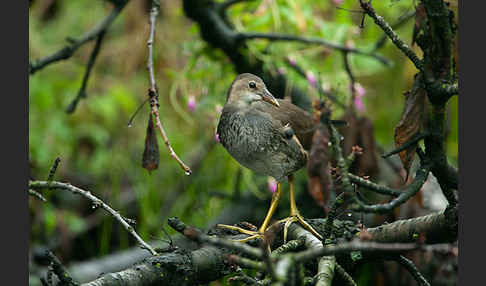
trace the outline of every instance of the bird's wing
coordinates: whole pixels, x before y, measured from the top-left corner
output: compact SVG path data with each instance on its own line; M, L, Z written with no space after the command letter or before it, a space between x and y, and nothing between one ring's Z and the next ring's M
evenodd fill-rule
M314 131L314 124L311 115L307 112L288 101L279 99L278 100L280 106L278 108L270 105L266 103L266 112L270 113L271 117L275 119L280 121L283 126L289 124L294 131L298 139L304 148L308 150L311 146L312 142L312 138Z

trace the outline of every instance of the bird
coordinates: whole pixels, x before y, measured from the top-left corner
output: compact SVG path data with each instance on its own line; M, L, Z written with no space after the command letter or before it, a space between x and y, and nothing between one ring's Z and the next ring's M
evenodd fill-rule
M314 130L314 123L310 114L289 101L275 98L270 92L261 78L251 73L244 73L236 76L226 94L226 101L221 113L217 128L217 132L220 142L232 157L243 166L251 170L255 173L273 177L277 182L277 190L272 196L272 201L262 224L257 231L252 231L235 226L219 224L216 226L233 230L250 236L236 241L245 242L257 238L263 238L282 195L281 182L287 177L289 182L290 216L277 222L284 223L284 241L286 241L288 227L294 222L298 222L315 236L322 241L322 236L304 220L298 209L295 201L294 186L294 173L306 165L308 158L307 150L311 147Z

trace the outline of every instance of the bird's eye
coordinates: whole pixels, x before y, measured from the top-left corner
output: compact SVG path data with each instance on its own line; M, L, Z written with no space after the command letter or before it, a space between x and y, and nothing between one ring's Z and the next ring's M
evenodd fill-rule
M250 81L249 83L249 87L252 88L256 88L256 83L254 81Z

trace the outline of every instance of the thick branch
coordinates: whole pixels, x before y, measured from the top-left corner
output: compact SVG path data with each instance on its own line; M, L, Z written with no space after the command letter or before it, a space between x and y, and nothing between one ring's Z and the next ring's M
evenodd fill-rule
M388 254L411 250L420 247L415 243L417 234L424 234L426 238L426 243L440 243L446 241L453 241L457 239L457 231L455 237L451 237L450 233L451 229L443 213L438 213L422 217L407 220L403 220L373 228L366 229L372 234L372 242L365 242L355 241L337 245L333 247L324 247L321 242L309 232L296 224L290 225L288 236L291 241L303 240L306 251L296 253L279 255L272 255L272 259L289 258L284 261L297 263L314 259L323 255L332 255L348 253L352 251L377 252ZM162 253L158 256L152 256L129 268L116 273L107 274L100 278L84 285L167 285L169 280L177 285L195 285L199 283L207 283L230 273L230 266L226 264L228 255L233 254L235 250L228 248L220 248L210 245L204 245L199 249L191 252L180 250ZM244 261L251 263L251 268L266 270L264 263L248 259ZM322 228L325 223L325 219L310 220L316 230ZM266 279L261 283L266 286L270 281ZM428 245L421 247L428 250ZM241 238L240 234L233 238ZM429 247L434 250L434 244ZM284 265L278 266L290 269ZM390 242L402 242L400 243L388 243Z
M437 213L410 219L396 221L392 223L386 224L373 228L368 228L367 230L372 236L371 240L373 241L385 243L395 242L404 243L408 243L416 241L418 236L422 234L425 236L425 243L430 244L436 243L451 242L457 240L457 232L447 219L444 212ZM457 212L457 208L452 210Z

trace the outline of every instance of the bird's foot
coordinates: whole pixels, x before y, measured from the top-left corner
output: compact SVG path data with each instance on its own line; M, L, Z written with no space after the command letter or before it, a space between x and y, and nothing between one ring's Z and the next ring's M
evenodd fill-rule
M232 241L238 242L242 242L244 243L254 239L259 239L263 240L264 234L259 231L253 231L245 229L240 227L222 224L217 224L216 226L220 228L223 228L240 232L241 233L249 235L248 237L241 239L234 240Z
M287 235L289 226L294 222L299 222L304 228L305 229L309 231L320 240L322 240L322 236L311 226L304 219L299 213L294 213L294 214L286 218L279 221L279 223L285 223L283 231L284 231L284 243L288 242L287 241Z

